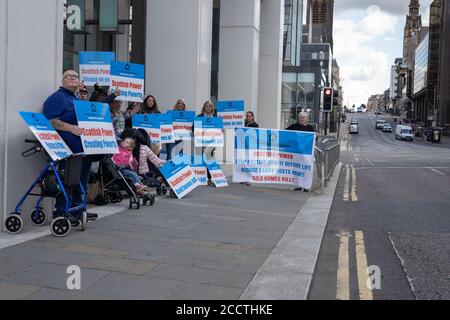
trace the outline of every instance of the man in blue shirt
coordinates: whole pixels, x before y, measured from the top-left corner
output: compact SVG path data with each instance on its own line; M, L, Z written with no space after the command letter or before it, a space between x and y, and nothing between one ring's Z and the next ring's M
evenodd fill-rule
M63 139L74 154L84 153L81 140L82 131L78 126L77 118L75 113L74 100L78 100L76 94L80 86L80 81L79 76L74 70L68 70L63 75L62 86L44 102L44 114ZM86 191L92 162L92 157L87 156L83 158L83 163L80 181ZM56 198L54 217L61 216L65 210L65 199L62 194ZM82 205L83 201L81 191L76 187L68 207L74 207ZM97 214L88 214L88 219L92 220L97 218Z

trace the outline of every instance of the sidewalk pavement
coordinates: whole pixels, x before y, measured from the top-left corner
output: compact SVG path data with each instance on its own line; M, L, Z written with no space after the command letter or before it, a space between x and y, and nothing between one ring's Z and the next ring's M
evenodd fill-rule
M219 189L207 187L198 188L182 200L159 196L154 207L144 207L137 211L128 209L126 204L96 208L92 210L105 217L97 221L90 222L86 231L82 232L75 227L65 239L48 236L0 249L0 299L170 299L195 300L268 298L267 290L288 286L291 277L291 289L298 293L295 297L301 299L306 297L317 256L335 189L335 184L331 182L325 195L295 191L285 187L232 185L228 188ZM71 291L67 289L67 268L73 265L79 266L81 270L81 290ZM270 279L270 287L264 287L263 295L259 290L264 281L265 269L284 273L283 279ZM288 262L301 263L296 271ZM292 298L288 291L285 296L277 294L276 298ZM294 281L299 272L304 273L300 281ZM282 265L277 267L277 257L281 257ZM290 254L286 257L286 249L290 249ZM229 175L229 167L223 170Z

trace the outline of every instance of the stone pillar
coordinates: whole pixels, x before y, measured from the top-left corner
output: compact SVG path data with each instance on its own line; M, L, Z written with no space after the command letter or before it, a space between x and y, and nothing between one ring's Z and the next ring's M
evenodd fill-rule
M146 94L151 94L155 96L162 111L172 108L178 98L186 99L188 108L198 112L201 108L203 103L210 98L211 76L212 23L213 0L147 0L146 51Z
M221 0L220 33L219 74L218 86L219 100L245 100L246 110L252 110L257 114L258 98L258 80L260 49L259 45L260 41L260 22L261 0Z
M283 37L284 15L284 0L272 0L270 1L263 1L261 7L261 21L260 44L259 78L258 95L258 116L257 121L261 127L279 129L281 124L282 71L283 63Z
M31 132L27 127L18 114L18 110L42 112L44 100L59 87L61 81L63 49L63 20L64 0L59 0L2 0L0 4L0 211L0 217L2 229L5 216L14 210L16 204L42 168L46 158L42 155L24 159L20 155L29 146L24 143L24 139L33 137ZM30 211L32 202L28 202L23 211L25 224Z

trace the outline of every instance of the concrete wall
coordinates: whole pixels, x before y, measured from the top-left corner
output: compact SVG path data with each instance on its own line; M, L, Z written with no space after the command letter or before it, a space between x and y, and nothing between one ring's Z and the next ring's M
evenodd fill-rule
M256 116L258 112L258 84L260 49L260 30L261 0L221 0L220 32L219 77L218 83L219 100L245 100L246 109L254 111Z
M165 110L174 106L177 99L182 98L186 99L189 109L199 111L203 103L210 98L212 34L212 22L213 0L147 0L147 9L146 64L146 94L152 94L157 98L160 109Z
M263 1L261 5L261 22L260 45L259 70L258 101L258 116L257 121L261 127L279 129L281 124L281 99L282 95L281 90L282 81L283 51L284 4L284 0L272 0L270 1Z
M25 110L42 112L42 106L47 96L57 89L60 83L62 70L63 38L63 0L1 0L0 5L0 210L0 217L3 223L6 214L11 212L25 190L32 182L44 162L42 157L35 157L24 159L20 155L27 146L23 140L32 137L31 132L18 115L17 110ZM24 212L28 217L29 209Z

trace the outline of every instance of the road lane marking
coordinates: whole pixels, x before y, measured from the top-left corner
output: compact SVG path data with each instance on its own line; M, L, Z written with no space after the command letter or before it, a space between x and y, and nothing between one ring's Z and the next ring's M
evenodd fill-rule
M352 174L352 186L351 197L353 202L357 202L358 201L357 192L357 185L356 170L354 166L352 165L351 164Z
M402 268L403 271L406 277L411 290L416 300L418 300L417 297L413 283L413 279L410 277L409 276L406 270L404 261L402 257L401 257L393 240L390 232L388 232L388 236L391 244L395 253L401 264Z
M348 200L349 202L349 189L350 171L348 163L346 166L346 175L345 179L344 188L343 201L347 202Z
M436 173L442 176L446 176L446 174L436 169L430 167L427 169L429 169L435 173Z
M347 231L341 231L338 235L340 239L339 252L338 259L337 282L336 300L350 300L349 277L349 241L350 233Z
M358 280L359 294L360 300L373 300L373 296L372 291L367 285L367 281L369 278L368 267L367 262L367 258L364 241L364 236L362 231L355 231L356 260L357 264L357 274Z

